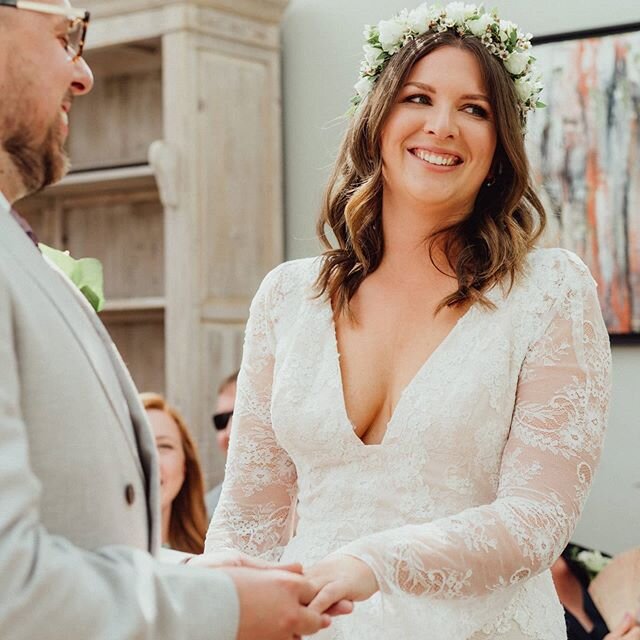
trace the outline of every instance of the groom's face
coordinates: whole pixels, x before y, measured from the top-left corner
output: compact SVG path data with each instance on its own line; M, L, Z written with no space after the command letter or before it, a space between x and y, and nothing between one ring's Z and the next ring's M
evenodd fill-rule
M69 20L65 17L0 6L0 97L0 135L1 153L10 161L23 185L22 193L31 193L62 178L67 171L68 162L64 146L69 130L69 114L74 97L84 94L91 90L93 83L91 71L83 59L73 60L65 48ZM45 1L45 3L63 7L70 7L66 1Z

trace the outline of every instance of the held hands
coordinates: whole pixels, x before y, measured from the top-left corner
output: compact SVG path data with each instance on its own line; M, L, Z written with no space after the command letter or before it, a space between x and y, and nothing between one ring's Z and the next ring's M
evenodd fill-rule
M222 569L230 576L235 585L239 600L240 618L236 640L297 640L304 635L310 635L329 626L331 622L330 615L312 610L307 606L314 596L315 591L307 579L291 570L286 571L274 569L266 571L241 567ZM298 565L300 573L302 568Z
M254 640L259 637L263 640L298 640L304 635L310 635L330 625L331 616L350 614L354 607L351 600L337 600L323 610L313 609L309 605L316 597L318 589L307 576L302 575L302 566L298 563L284 565L265 561L237 551L220 551L191 557L188 561L189 566L221 569L230 576L235 585L240 605L240 619L237 640Z
M328 556L305 571L305 576L314 588L316 593L308 608L318 613L326 613L335 614L337 607L340 613L344 612L340 608L345 606L345 601L353 602L366 600L379 590L377 580L373 572L366 563L352 556L336 554Z

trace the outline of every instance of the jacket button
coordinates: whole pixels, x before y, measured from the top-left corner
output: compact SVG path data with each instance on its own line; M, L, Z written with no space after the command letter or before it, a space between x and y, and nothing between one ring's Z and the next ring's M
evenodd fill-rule
M132 505L134 503L135 499L135 490L132 484L127 484L125 488L125 498L128 505Z

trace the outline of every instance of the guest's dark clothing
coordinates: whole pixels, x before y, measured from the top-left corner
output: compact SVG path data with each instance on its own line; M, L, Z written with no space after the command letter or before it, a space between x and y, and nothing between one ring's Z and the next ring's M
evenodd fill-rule
M581 585L583 600L583 606L585 612L594 625L592 631L588 632L583 628L578 620L565 608L565 619L567 627L568 640L602 640L609 632L607 625L589 595L588 588L590 580L587 573L580 563L572 559L575 548L579 551L584 548L570 544L565 550L562 555L568 566Z

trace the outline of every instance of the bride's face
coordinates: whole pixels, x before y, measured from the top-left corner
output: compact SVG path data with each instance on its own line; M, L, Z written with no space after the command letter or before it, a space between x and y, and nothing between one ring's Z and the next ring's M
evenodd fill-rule
M496 131L492 108L477 59L470 52L450 46L444 46L427 55L415 64L400 91L386 121L381 134L381 149L385 195L399 202L414 201L418 204L445 210L453 216L469 213L483 183L489 178L496 145Z

